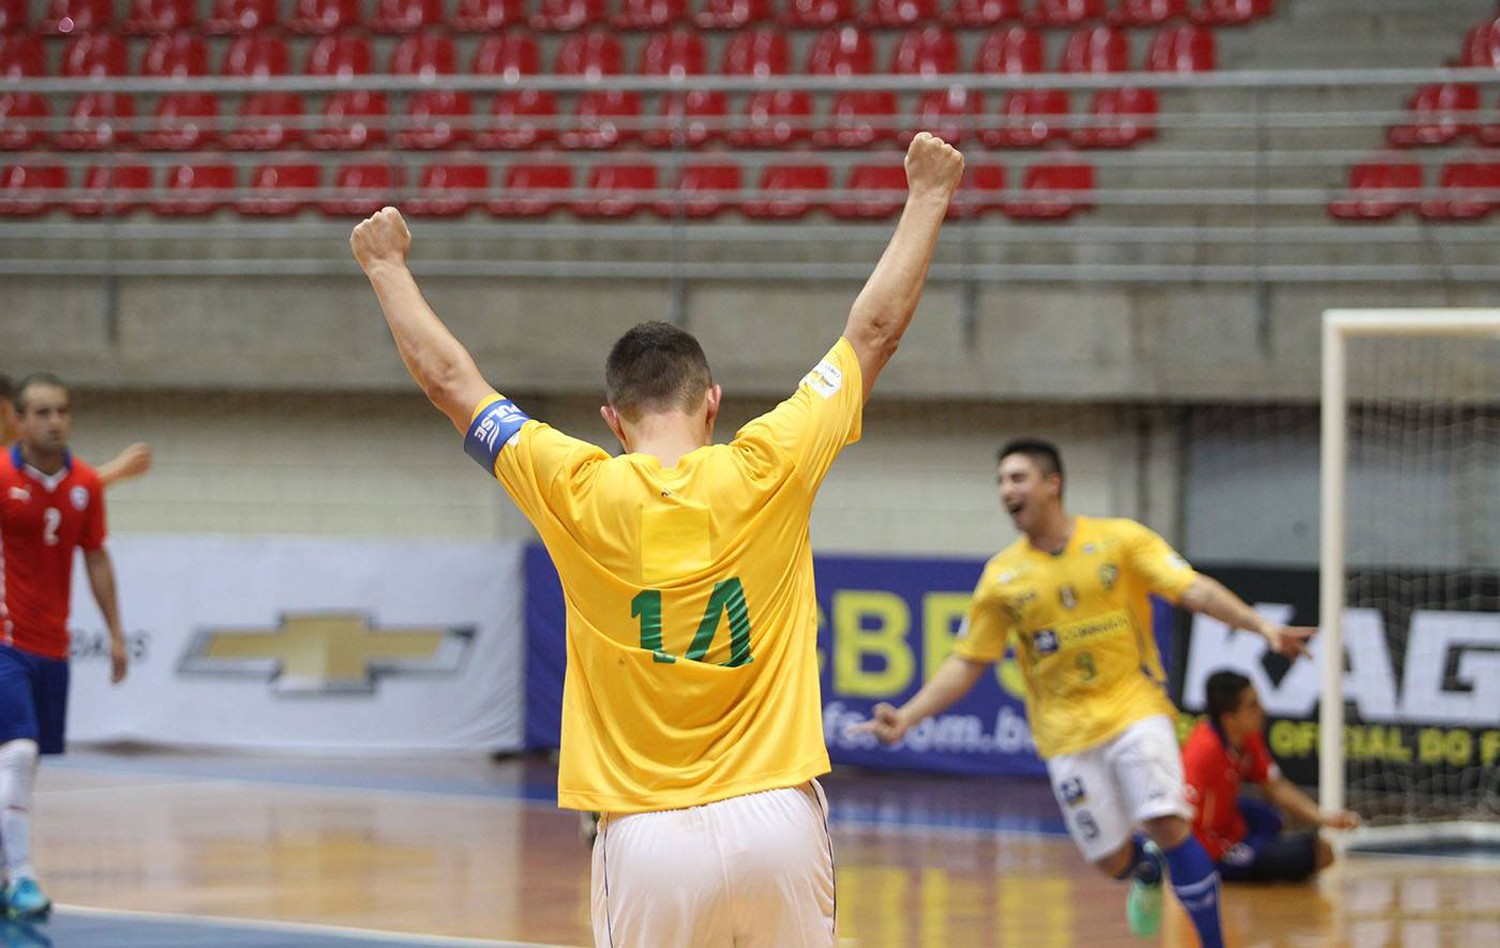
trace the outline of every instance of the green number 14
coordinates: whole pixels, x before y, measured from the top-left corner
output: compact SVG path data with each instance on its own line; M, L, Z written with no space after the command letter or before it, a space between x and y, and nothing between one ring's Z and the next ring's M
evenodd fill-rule
M730 654L728 660L719 664L732 668L751 663L750 646L751 625L743 587L738 577L716 583L702 619L685 656L689 661L702 661L707 654L722 615L727 614L730 630ZM675 663L676 657L664 651L662 645L662 595L660 590L648 589L638 594L631 602L632 616L639 619L641 648L652 651L656 663Z

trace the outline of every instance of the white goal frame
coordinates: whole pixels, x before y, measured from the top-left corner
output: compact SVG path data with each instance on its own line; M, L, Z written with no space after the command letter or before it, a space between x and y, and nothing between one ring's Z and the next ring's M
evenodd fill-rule
M1319 806L1325 811L1343 810L1346 800L1345 775L1342 618L1346 601L1345 556L1348 398L1345 343L1352 338L1419 336L1500 336L1500 309L1439 309L1327 310L1323 313L1322 362L1319 605L1322 666L1319 730ZM1500 843L1500 825L1471 821L1360 829L1345 839L1347 845L1395 843L1438 840L1490 844Z

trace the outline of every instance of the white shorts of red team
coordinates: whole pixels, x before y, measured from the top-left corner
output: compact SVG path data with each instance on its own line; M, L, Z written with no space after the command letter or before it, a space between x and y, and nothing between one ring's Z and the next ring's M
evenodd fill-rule
M758 792L686 809L602 816L592 854L592 918L596 945L602 948L712 948L716 946L832 946L836 944L834 867L825 796L815 780L797 787Z
M1105 858L1123 846L1140 823L1172 814L1191 820L1193 812L1186 799L1181 754L1172 720L1163 714L1143 719L1110 740L1080 752L1055 756L1046 761L1051 784L1072 839L1090 863Z

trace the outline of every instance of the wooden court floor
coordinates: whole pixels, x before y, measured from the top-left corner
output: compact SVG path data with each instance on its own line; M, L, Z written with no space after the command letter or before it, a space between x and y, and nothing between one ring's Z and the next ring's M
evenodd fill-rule
M9 943L81 946L158 944L161 936L129 935L133 919L235 920L285 924L244 944L292 946L314 944L313 932L340 932L389 944L438 944L423 936L538 945L588 945L588 854L573 814L554 809L552 764L543 760L321 758L90 752L45 762L39 786L36 855L44 886L59 906L55 941ZM833 808L841 938L859 946L1136 945L1124 925L1124 887L1094 874L1062 836L1050 794L1039 782L839 773L824 781ZM1500 861L1358 856L1310 886L1229 887L1224 900L1232 944L1248 946L1500 946ZM1159 943L1191 946L1195 940L1173 907ZM228 944L227 936L202 933L171 944ZM80 918L113 918L84 932Z

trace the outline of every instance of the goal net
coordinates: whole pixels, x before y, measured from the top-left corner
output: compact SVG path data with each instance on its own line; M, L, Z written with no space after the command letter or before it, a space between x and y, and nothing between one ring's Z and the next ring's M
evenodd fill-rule
M1350 839L1351 849L1500 843L1500 311L1436 310L1330 311L1324 314L1320 587L1322 699L1320 703L1320 803L1325 809L1348 807L1363 815L1367 828Z

